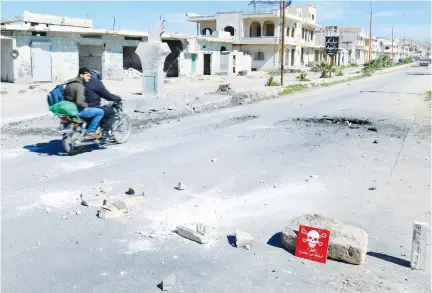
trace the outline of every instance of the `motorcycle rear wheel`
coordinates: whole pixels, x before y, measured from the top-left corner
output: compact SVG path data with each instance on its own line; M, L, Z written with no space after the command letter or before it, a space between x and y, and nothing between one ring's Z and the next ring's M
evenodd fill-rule
M130 117L126 114L124 113L119 114L121 115L120 119L116 121L113 127L113 136L116 143L121 144L126 143L128 140L131 134L132 129L132 125Z
M68 155L73 156L83 152L85 148L85 146L74 146L73 144L72 137L69 135L64 135L62 141L63 147L65 151Z

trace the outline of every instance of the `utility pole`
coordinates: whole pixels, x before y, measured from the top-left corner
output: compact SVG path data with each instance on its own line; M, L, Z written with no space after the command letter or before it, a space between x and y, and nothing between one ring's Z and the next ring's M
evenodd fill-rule
M369 46L369 69L371 66L371 60L372 60L371 56L372 40L372 1L371 1L370 18L370 29Z
M280 82L282 86L284 83L284 66L285 40L285 16L286 4L286 0L282 0L282 37L281 56L281 71Z
M115 29L115 24L116 20L114 16L113 21L113 32Z
M393 47L394 49L394 27L392 24L392 55L391 57L393 61L394 57L394 52L393 54L394 50Z

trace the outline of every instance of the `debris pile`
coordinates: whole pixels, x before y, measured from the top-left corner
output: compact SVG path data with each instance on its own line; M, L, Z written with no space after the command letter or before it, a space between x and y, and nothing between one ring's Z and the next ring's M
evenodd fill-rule
M143 74L139 71L133 68L130 68L126 70L122 70L124 71L124 75L125 77L140 78L142 75Z

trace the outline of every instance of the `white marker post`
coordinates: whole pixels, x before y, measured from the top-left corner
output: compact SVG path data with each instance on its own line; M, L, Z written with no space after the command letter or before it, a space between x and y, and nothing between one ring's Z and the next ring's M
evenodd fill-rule
M412 252L411 255L411 263L410 265L412 269L421 270L425 270L427 261L428 249L428 242L429 226L427 223L414 221L413 228Z

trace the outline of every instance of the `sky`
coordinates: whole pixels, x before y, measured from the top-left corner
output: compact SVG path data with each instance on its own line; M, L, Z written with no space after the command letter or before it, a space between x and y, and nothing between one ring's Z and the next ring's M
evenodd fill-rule
M1 18L23 15L24 10L31 12L81 18L92 18L95 28L112 29L115 16L115 30L148 30L155 21L161 18L166 20L165 27L167 32L178 33L196 34L196 24L186 22L186 13L194 13L204 15L209 15L224 11L250 11L254 8L248 5L250 1L211 1L88 1L1 1ZM292 0L292 5L307 3L317 7L317 24L324 26L334 25L342 27L363 26L366 32L369 33L369 19L371 3L373 11L372 35L384 37L391 37L393 24L395 38L403 38L405 33L406 38L429 41L431 40L431 1L307 1L298 1ZM258 9L265 9L266 7L260 5Z

